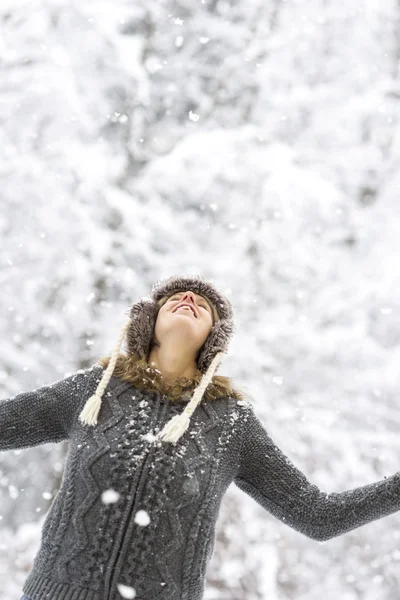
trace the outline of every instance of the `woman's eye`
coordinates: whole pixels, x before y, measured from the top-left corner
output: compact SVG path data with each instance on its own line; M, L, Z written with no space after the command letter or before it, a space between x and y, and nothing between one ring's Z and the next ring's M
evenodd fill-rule
M178 301L179 299L179 297L174 297L170 298L170 301ZM207 306L203 304L199 304L199 306L200 306L206 310L208 311L208 307Z

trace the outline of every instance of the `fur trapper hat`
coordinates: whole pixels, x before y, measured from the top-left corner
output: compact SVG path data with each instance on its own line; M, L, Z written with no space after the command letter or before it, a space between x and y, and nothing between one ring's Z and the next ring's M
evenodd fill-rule
M153 286L149 297L142 298L132 305L128 311L129 318L121 329L116 345L111 358L94 395L88 399L79 417L82 423L93 426L97 423L97 419L101 404L102 398L113 372L124 337L126 336L128 352L137 354L141 358L148 359L159 309L175 293L190 290L206 298L211 304L213 308L214 324L198 356L197 365L203 376L191 399L181 414L174 416L157 435L158 439L175 444L188 428L191 416L204 395L205 390L211 381L221 361L235 330L232 306L227 298L217 290L211 282L199 276L187 276L176 275L160 280Z

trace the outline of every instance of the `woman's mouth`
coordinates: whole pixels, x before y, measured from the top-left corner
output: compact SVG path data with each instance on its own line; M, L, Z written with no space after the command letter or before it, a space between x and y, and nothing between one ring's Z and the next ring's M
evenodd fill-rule
M178 306L174 311L175 312L180 309L186 309L187 311L191 311L193 315L197 318L197 316L195 310L191 306L187 305L180 305L182 306Z

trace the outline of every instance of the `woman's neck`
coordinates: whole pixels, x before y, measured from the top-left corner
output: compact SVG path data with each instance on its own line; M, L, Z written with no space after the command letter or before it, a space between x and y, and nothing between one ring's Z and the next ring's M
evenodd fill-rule
M156 368L162 375L167 384L173 383L177 379L181 377L194 378L199 372L197 365L193 360L188 357L183 355L174 354L165 351L161 351L161 348L154 345L149 354L148 363L151 367Z

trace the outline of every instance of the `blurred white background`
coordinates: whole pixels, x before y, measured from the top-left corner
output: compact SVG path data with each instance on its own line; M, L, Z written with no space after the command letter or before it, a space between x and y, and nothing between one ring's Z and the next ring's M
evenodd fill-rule
M400 471L399 409L400 319L400 79L400 3L396 0L337 1L331 0L175 0L104 0L2 0L0 7L0 166L1 212L0 378L2 399L50 383L92 363L112 350L130 304L147 294L158 279L175 274L199 274L210 279L230 298L235 310L237 333L218 372L231 377L252 396L256 411L278 445L311 481L327 492L352 489ZM320 544L287 527L232 484L222 503L214 551L207 575L205 600L397 600L400 587L400 514L394 514ZM0 600L18 600L38 547L44 517L61 481L67 442L0 453Z

